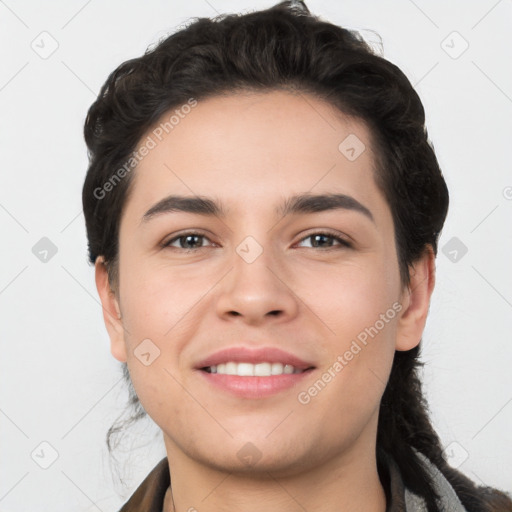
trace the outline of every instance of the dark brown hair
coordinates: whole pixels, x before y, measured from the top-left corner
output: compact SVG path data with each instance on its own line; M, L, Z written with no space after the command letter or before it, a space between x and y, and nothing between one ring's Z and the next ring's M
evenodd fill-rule
M142 56L125 62L112 72L89 110L84 129L90 163L83 190L83 206L89 243L89 257L92 264L100 254L105 257L111 285L114 290L118 287L118 240L120 219L133 181L133 172L118 173L129 160L141 139L163 114L184 104L191 98L199 101L212 96L240 91L262 92L281 89L310 94L324 100L344 113L364 121L370 130L376 162L375 180L390 206L395 228L395 238L402 284L409 285L409 268L430 246L437 255L437 243L448 209L448 191L425 127L425 114L420 98L405 75L397 66L375 53L358 33L326 22L311 14L303 2L283 2L271 8L242 15L222 15L215 18L196 18L189 25L161 41ZM512 503L498 490L477 488L469 479L448 465L439 438L430 421L418 374L420 346L406 352L396 352L389 380L381 401L377 439L378 463L382 464L383 454L389 454L399 466L406 487L426 499L429 512L439 511L436 494L416 451L422 453L442 471L469 512L496 511L492 504L502 500L501 511L512 510ZM130 421L143 417L145 413L132 387L125 363L122 370L130 389L130 403L134 411ZM122 429L121 423L109 429L106 442L111 450L110 437ZM105 183L112 183L105 195Z

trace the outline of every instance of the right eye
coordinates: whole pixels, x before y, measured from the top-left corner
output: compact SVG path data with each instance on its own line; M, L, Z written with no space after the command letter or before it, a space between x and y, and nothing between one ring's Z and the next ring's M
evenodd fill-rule
M194 251L205 248L205 246L197 247L190 247L187 245L195 245L200 241L204 239L209 240L204 234L196 232L188 232L178 235L162 244L162 247L166 248L170 248L180 250L187 252ZM179 242L179 247L172 246L175 242Z

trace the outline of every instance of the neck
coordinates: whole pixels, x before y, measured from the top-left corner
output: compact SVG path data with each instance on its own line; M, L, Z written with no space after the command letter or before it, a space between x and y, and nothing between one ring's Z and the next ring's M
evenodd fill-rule
M314 510L318 512L354 512L364 510L368 512L386 512L386 496L378 475L375 451L375 441L370 443L360 438L349 450L320 461L313 469L309 468L303 472L297 471L292 475L282 476L270 471L256 475L231 471L223 471L190 458L180 450L164 435L168 457L171 480L171 485L166 493L163 512L210 512L227 511L260 512L277 509L281 512L302 512L306 510ZM300 461L296 461L296 467L300 467Z

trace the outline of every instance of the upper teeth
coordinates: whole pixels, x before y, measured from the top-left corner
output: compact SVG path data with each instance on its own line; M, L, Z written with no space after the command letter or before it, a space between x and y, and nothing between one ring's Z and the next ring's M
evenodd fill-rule
M291 365L284 365L281 363L272 363L266 362L255 364L247 363L227 362L218 365L210 366L209 368L212 373L243 376L266 376L297 373L302 373L302 370L296 368Z

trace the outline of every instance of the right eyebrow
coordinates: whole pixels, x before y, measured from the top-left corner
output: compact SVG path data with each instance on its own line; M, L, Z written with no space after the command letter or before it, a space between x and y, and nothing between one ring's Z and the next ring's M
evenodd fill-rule
M148 210L142 217L142 222L146 222L150 220L154 217L165 213L180 212L184 212L202 215L225 217L226 213L221 204L212 199L198 196L186 196L170 195L159 201Z

